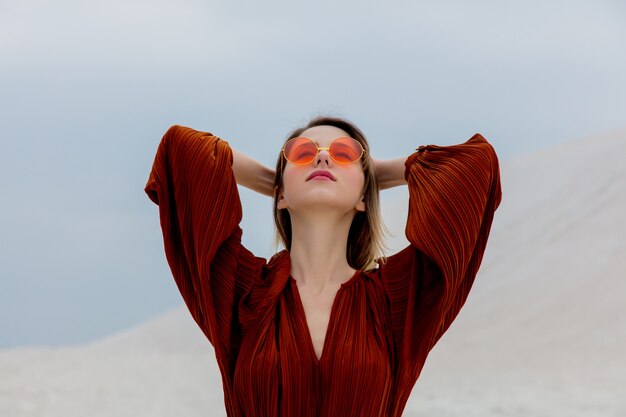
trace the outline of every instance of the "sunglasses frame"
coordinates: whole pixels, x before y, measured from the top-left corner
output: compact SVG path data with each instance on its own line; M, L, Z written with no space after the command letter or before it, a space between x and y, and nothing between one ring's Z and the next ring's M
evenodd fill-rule
M302 166L307 165L315 160L321 150L325 150L329 151L329 156L337 163L343 165L349 165L357 162L362 159L366 152L366 151L362 144L357 140L353 138L347 136L343 136L333 139L329 145L329 147L319 147L316 142L309 138L302 136L298 136L288 140L283 147L281 151L282 156L281 159L281 165L282 163L282 157L290 163L298 166ZM285 148L289 142L296 139L304 139L308 140L317 148L317 152L313 158L309 162L302 164L298 164L293 162L288 159L285 153ZM340 139L348 139L353 141L357 143L362 150L361 154L358 159L354 161L346 163L340 162L335 159L330 152L330 148L335 141ZM282 170L282 164L281 167Z

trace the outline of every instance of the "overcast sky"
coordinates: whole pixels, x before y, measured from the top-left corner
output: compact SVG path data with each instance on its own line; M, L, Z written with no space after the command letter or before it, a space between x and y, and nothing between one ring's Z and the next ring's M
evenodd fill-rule
M490 141L503 161L540 148L626 126L626 9L617 1L506 2L502 1L416 2L327 1L303 3L291 1L144 1L110 0L106 2L7 0L0 1L0 188L3 192L0 207L0 347L74 344L89 341L142 322L182 303L166 262L156 207L143 192L160 138L171 124L180 124L217 134L235 147L272 167L286 133L319 113L347 117L361 127L371 142L372 154L384 159L406 156L421 144L460 144L478 131ZM244 208L243 243L259 257L273 255L271 200L240 187ZM407 189L383 191L382 200L394 198Z

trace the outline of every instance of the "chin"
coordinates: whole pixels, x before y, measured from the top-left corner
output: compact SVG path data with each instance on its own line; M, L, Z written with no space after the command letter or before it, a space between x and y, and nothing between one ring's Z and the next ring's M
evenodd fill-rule
M293 202L289 209L297 212L314 210L318 211L327 210L347 212L352 210L357 202L351 203L343 201L336 196L320 196L319 198L303 199L298 201L295 205Z

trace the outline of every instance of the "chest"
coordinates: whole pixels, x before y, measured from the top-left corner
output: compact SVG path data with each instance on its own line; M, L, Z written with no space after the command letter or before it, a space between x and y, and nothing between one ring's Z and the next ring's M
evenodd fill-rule
M337 288L333 291L318 295L309 293L302 290L298 290L299 299L304 313L306 324L308 328L309 334L317 359L320 360L323 352L334 302L337 295Z
M259 404L272 404L283 401L284 415L326 416L333 398L341 398L342 405L351 410L380 410L380 404L390 397L395 369L395 358L385 299L373 286L358 283L320 296L301 291L294 285L287 286L267 311L259 314L257 322L244 334L236 362L233 385L237 398L245 398L251 405L244 415L258 415ZM266 415L277 415L276 409L272 408ZM364 411L358 415L368 415Z

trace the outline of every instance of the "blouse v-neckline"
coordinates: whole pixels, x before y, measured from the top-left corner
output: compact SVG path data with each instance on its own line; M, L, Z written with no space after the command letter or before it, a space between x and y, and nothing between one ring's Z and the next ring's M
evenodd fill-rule
M328 347L329 340L329 335L331 335L332 327L336 320L336 311L338 302L343 290L355 282L361 275L362 271L357 269L351 278L341 284L339 288L336 292L331 306L328 323L326 329L320 357L318 358L314 346L311 332L302 300L298 287L297 282L290 274L288 277L293 287L294 298L298 311L299 319L303 322L306 334L307 343L309 346L309 350L316 365L319 366L325 358Z

